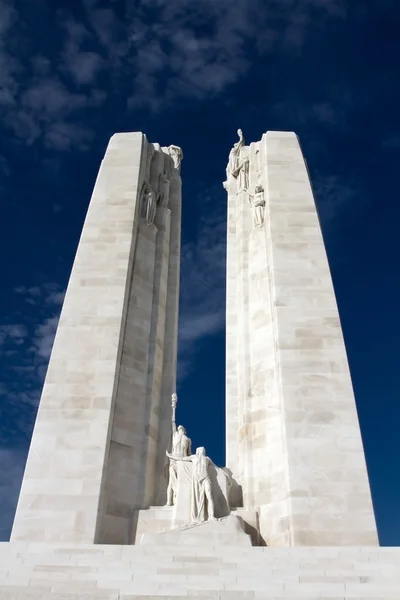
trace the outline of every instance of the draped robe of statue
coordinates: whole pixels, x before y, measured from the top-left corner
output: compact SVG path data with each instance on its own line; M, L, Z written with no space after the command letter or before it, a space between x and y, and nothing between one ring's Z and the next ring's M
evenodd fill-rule
M191 499L191 519L193 523L200 523L214 518L214 504L212 496L212 489L211 482L208 470L209 466L213 462L205 454L204 448L198 448L195 454L191 458L193 465Z

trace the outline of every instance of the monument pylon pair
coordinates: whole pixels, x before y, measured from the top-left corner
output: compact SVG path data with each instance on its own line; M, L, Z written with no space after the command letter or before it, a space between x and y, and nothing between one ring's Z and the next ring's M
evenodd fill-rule
M288 132L266 132L260 141L246 145L241 131L230 153L224 186L228 194L226 356L226 469L216 467L201 448L193 455L185 432L175 427L178 312L181 211L181 148L149 143L142 133L116 134L111 138L95 185L68 286L41 399L12 532L11 541L98 544L139 544L141 540L157 543L157 536L169 531L190 533L190 526L208 527L207 519L216 517L213 532L235 517L252 536L252 543L271 546L376 545L378 541L360 430L335 296L308 173L296 134ZM169 462L169 482L165 475L167 458ZM174 437L171 451L171 420Z

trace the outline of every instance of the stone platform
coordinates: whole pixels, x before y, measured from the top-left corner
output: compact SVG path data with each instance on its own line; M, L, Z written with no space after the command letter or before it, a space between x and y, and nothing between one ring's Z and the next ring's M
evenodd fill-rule
M233 546L251 546L251 537L245 531L245 523L241 518L235 515L230 515L221 519L208 521L194 525L174 529L157 534L144 534L140 541L140 545L168 545L173 547L192 546L196 547L209 545L222 546L228 545Z
M191 598L231 600L261 599L287 600L292 599L325 600L385 599L400 600L400 548L358 547L284 547L216 546L211 544L188 547L171 546L61 545L16 542L0 544L0 600L129 600L141 598Z

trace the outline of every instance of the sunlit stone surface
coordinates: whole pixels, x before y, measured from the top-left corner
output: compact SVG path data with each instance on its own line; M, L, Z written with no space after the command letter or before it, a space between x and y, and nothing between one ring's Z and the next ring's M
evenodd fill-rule
M350 375L333 286L307 169L296 134L289 132L267 132L260 141L246 146L239 129L240 138L231 151L225 184L228 194L227 292L226 444L227 465L242 488L244 508L259 508L261 534L267 544L275 546L378 544L377 535L363 448Z
M143 133L122 133L111 138L96 182L70 278L45 382L28 458L11 539L17 541L130 543L132 526L137 510L165 501L166 483L164 476L165 452L169 442L171 417L170 398L176 387L177 334L181 211L180 148L162 148L157 144L149 144Z
M0 543L0 600L130 600L134 598L191 597L226 600L263 599L398 599L400 586L400 548L379 548L356 409L334 293L307 171L295 133L267 132L260 141L246 146L242 131L230 154L225 187L228 193L227 340L227 468L216 467L202 450L194 454L187 434L175 422L181 204L180 147L151 145L141 133L117 134L111 138L92 197L68 287L40 405L10 543ZM201 507L192 511L195 488ZM167 496L168 475L175 478Z

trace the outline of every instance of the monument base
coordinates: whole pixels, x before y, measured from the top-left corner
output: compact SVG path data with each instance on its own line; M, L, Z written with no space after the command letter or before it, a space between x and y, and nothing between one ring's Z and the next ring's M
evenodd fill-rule
M230 515L221 519L208 521L198 524L182 527L158 534L144 534L140 540L140 544L145 545L153 544L158 545L189 546L208 545L217 545L246 546L251 545L251 539L249 535L245 533L245 527L241 518L234 515Z
M398 600L400 587L400 548L358 547L264 547L217 545L210 541L195 546L147 545L137 546L68 544L64 545L16 542L0 544L0 600L132 600L138 596L145 596L147 600L163 597L197 597L209 600L267 600L324 599L336 600L387 599Z
M137 515L132 525L131 540L133 544L140 544L143 536L149 534L159 534L185 527L189 521L180 520L176 519L176 509L172 506L152 506L147 509L137 511ZM241 519L245 533L251 537L252 545L256 546L261 545L265 545L260 538L258 523L258 513L254 510L249 510L242 508L238 508L231 511L231 515Z

